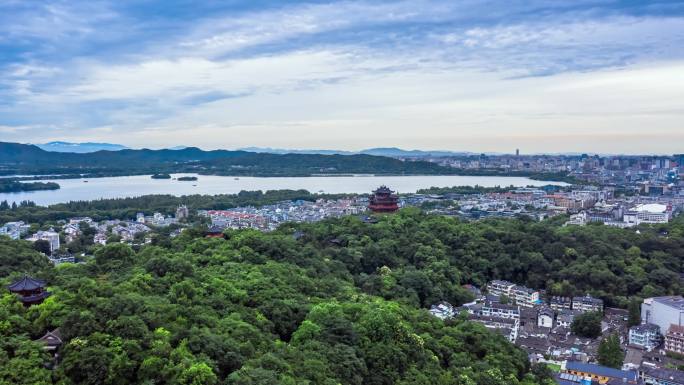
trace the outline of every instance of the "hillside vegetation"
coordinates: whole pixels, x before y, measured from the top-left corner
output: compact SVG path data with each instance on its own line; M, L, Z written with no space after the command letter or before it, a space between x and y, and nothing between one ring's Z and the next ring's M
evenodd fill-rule
M491 278L503 278L561 295L590 293L606 300L609 305L624 305L637 297L683 293L679 276L684 258L684 225L681 220L668 226L643 228L641 233L598 226L563 228L553 222L536 223L523 220L491 220L469 223L407 209L371 225L351 216L312 224L286 225L269 234L250 230L227 231L223 239L205 239L201 228L189 229L177 238L156 237L151 244L136 250L122 243L99 247L86 264L51 267L23 241L0 240L0 278L6 283L26 272L47 280L54 294L44 303L25 310L11 294L0 296L0 383L49 384L53 376L59 384L426 384L489 385L550 384L547 371L530 368L525 353L508 343L506 339L460 317L444 322L429 315L425 308L442 299L458 305L472 298L460 285L467 283L483 284ZM41 365L46 358L40 347L30 341L59 326L65 339L59 367L52 374Z

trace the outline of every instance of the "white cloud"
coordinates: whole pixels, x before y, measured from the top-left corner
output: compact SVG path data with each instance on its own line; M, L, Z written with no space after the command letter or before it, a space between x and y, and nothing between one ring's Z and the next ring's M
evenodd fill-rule
M412 147L496 150L537 142L540 151L566 145L582 152L581 146L609 145L596 140L605 133L623 133L626 141L649 134L665 138L662 147L681 137L683 74L684 18L608 16L582 18L576 12L537 20L504 17L524 4L512 4L509 10L478 2L351 2L283 7L264 11L214 17L194 23L183 37L151 42L145 51L112 60L92 55L60 63L33 61L7 67L0 78L0 116L33 128L12 131L13 137L55 137L54 130L40 128L52 123L71 137L107 140L149 146L186 144L216 147L264 146L358 148L382 144ZM78 22L72 27L64 25L69 16L53 12L59 35L94 33L90 23ZM23 30L12 24L13 34L40 37L43 32L32 23ZM343 31L359 32L359 38L338 41L332 36ZM487 7L493 8L482 17L474 16ZM532 74L546 77L523 78Z
M0 4L0 12L5 13L0 18L0 42L4 36L6 42L18 39L35 39L53 42L67 38L72 39L97 32L99 26L106 21L113 20L117 15L106 3L98 1L90 1L78 4L68 1L34 2L24 1L4 4Z

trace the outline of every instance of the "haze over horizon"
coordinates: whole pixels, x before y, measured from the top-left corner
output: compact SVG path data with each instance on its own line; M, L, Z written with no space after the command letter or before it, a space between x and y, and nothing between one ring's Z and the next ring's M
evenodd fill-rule
M208 149L252 147L352 150L376 147L483 152L563 153L570 152L638 154L684 153L684 3L580 0L568 4L540 1L509 2L467 1L291 1L262 0L225 2L147 1L126 2L100 1L0 2L0 136L2 141L43 143L55 140L118 143L134 148L192 146Z

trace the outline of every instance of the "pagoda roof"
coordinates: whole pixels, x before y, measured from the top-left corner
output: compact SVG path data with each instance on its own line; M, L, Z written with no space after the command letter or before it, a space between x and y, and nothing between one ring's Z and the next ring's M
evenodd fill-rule
M48 331L44 336L37 340L37 341L42 342L49 346L58 346L62 344L63 342L60 330L58 327L57 329L56 329L52 331Z
M393 193L393 191L391 189L384 185L383 185L379 187L373 192L376 193Z
M9 290L13 292L30 291L46 287L46 282L42 280L35 279L26 275L23 278L7 286Z

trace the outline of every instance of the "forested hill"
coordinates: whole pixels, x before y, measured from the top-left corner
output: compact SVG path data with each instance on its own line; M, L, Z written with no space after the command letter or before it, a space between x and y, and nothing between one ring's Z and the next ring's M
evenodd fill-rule
M226 231L224 238L204 238L200 228L184 231L178 238L155 237L152 243L135 250L121 243L97 247L93 258L80 265L67 264L54 268L25 242L0 237L0 284L4 284L27 273L46 280L54 294L42 304L24 310L16 298L5 292L0 298L0 384L132 384L279 385L283 384L424 385L513 385L552 384L548 371L529 367L526 354L481 325L458 318L444 322L430 315L425 308L442 299L458 305L472 298L460 285L503 278L561 295L590 293L606 300L608 305L622 305L645 296L683 293L679 276L684 258L684 223L680 220L666 226L641 228L641 233L602 226L562 227L554 223L509 219L464 223L454 219L405 209L394 215L380 217L378 223L366 223L354 216L308 224L290 224L268 234L252 230ZM65 342L60 351L61 363L53 373L44 368L45 351L30 341L59 326Z
M449 174L455 171L436 164L422 161L406 162L387 157L367 155L275 154L220 150L206 151L193 147L177 150L139 150L99 151L91 153L69 153L45 151L36 146L14 143L0 143L0 173L39 174L71 174L82 173L119 175L123 174L173 172L194 172L225 175L296 176L306 176L314 174L365 173L382 174Z

